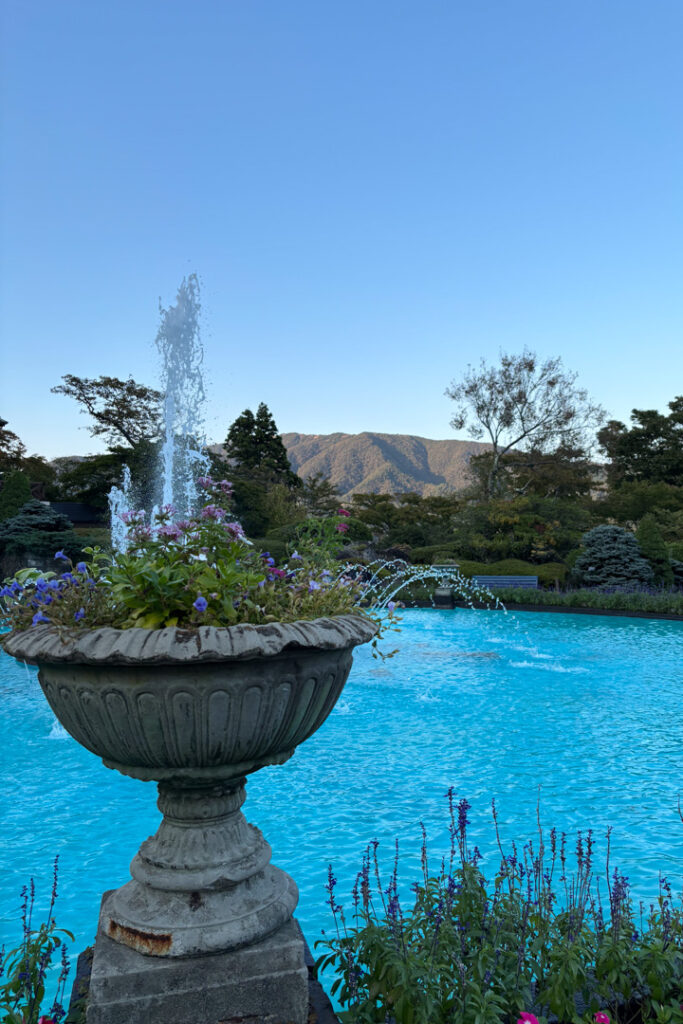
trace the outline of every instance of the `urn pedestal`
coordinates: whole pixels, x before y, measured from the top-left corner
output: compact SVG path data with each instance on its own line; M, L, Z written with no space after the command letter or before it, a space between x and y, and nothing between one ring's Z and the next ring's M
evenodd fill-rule
M100 629L61 636L47 625L8 637L7 652L39 667L39 682L58 720L76 740L125 775L158 783L162 821L156 834L145 841L131 863L131 881L103 897L95 949L87 1021L93 1024L306 1024L307 981L302 938L292 917L299 896L293 879L270 863L271 849L259 830L248 824L241 810L245 797L245 776L268 764L281 764L325 721L342 691L351 666L353 647L372 638L377 626L363 616L347 615L298 623L191 630Z

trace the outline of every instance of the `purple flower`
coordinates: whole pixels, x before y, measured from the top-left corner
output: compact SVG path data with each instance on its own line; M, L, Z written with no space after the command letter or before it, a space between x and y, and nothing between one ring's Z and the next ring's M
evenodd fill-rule
M225 524L225 528L228 533L235 539L240 539L244 537L244 532L242 527L239 522L231 522Z
M308 588L309 593L320 589L320 584L314 580L310 578Z
M387 609L389 613L393 612L396 606L394 601L389 601L387 604Z
M87 574L87 566L85 562L82 561L76 564L76 571L82 574Z
M48 590L48 585L46 580L42 577L35 580L35 587L39 592L43 593Z
M67 556L65 554L63 550L60 550L55 553L54 558L55 560L59 559L60 560L68 561L69 560Z
M203 613L206 611L208 604L207 600L201 595L198 595L197 599L193 602L193 606L199 613Z
M16 595L20 593L23 589L22 585L17 582L19 581L13 581L10 585L10 590Z
M219 485L222 492L227 494L232 492L232 483L224 479L220 481Z
M171 523L173 524L166 524L161 526L158 531L159 536L165 537L172 540L176 540L180 538L183 533L177 524Z
M293 560L303 560L301 555L296 550L291 554L290 559Z
M33 616L32 623L34 626L42 622L49 623L50 620L46 617L45 617L41 611L39 611Z
M0 590L0 597L13 597L14 595L13 591L11 590L9 586L3 586Z
M213 519L217 521L221 521L225 518L226 514L224 510L214 505L206 505L201 511L201 519Z
M74 613L74 620L79 621L85 617L85 610L82 606L79 610Z
M207 489L213 487L214 483L213 479L207 475L198 478L197 483L200 488Z
M70 583L75 582L75 578L71 572L66 572L62 574L60 578Z

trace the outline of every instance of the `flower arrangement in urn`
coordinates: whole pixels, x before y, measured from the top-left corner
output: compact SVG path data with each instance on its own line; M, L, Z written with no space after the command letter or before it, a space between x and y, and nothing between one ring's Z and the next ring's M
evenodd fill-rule
M239 623L261 624L311 619L348 613L363 614L357 606L361 593L358 583L333 562L334 540L348 528L344 519L349 513L340 508L336 517L311 522L302 532L302 556L295 549L284 567L278 567L268 553L257 553L245 536L240 524L230 518L231 484L204 476L197 481L207 500L198 513L179 516L171 504L163 507L150 522L144 511L127 512L122 517L127 528L126 549L112 559L99 548L84 548L85 559L74 566L61 550L54 555L63 572L41 572L35 569L23 569L0 589L5 616L14 631L42 624L80 629L107 626L123 629L142 628L229 626Z
M299 899L296 883L270 862L271 849L263 835L244 818L245 777L267 765L282 764L321 726L334 707L349 675L354 646L377 641L381 625L372 612L359 607L364 585L333 558L348 515L342 508L329 522L303 530L299 547L280 568L269 554L256 551L230 514L231 484L205 477L198 480L206 499L201 509L180 518L170 505L150 519L142 512L125 513L125 549L111 556L98 548L85 548L85 558L74 566L61 550L55 554L62 571L21 570L0 589L3 612L12 629L0 639L9 655L38 666L38 679L53 712L71 736L114 769L137 779L157 782L163 819L156 834L143 842L131 865L132 880L103 897L92 971L109 977L105 991L126 1003L127 1020L155 1024L165 1023L174 1004L161 974L149 970L149 958L177 958L187 991L200 991L195 958L233 952L269 940L269 955L287 949L291 968L264 987L256 1004L253 985L233 983L231 970L223 970L210 998L215 998L214 1016L273 1013L272 998L282 1019L305 1024L308 1003L303 941L291 917ZM149 993L131 1016L128 975L107 975L112 941L142 957L130 970L148 973ZM199 1024L207 1019L208 996L202 992L182 1021ZM88 1014L100 1024L110 1021L91 986Z

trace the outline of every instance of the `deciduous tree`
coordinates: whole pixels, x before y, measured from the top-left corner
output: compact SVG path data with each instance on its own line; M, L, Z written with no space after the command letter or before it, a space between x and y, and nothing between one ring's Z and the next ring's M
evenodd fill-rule
M95 423L88 428L93 437L102 437L110 451L119 450L122 444L134 449L143 444L148 444L158 439L161 428L161 401L163 396L159 391L138 383L131 378L124 381L114 377L102 376L96 379L81 378L72 374L62 376L64 383L52 388L52 392L74 398L81 407L81 411L90 415Z
M517 449L536 452L545 455L564 449L586 451L590 446L595 429L604 418L604 411L590 399L586 391L576 386L577 374L564 369L560 357L541 362L535 353L525 349L520 356L501 353L499 366L490 366L482 359L478 368L469 366L461 381L454 381L445 393L456 403L456 410L450 425L457 430L466 429L473 438L486 439L491 446L491 457L484 483L485 497L492 497L502 492L501 479L505 471L504 457Z

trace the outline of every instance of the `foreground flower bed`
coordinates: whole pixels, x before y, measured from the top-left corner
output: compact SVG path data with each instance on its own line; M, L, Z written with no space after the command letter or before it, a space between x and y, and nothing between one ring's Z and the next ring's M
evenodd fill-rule
M538 840L505 854L498 839L501 861L494 878L486 880L479 866L481 855L467 846L468 801L456 802L450 789L450 852L435 875L429 872L426 838L422 827L422 880L413 885L413 907L404 911L398 892L398 843L392 873L386 885L382 882L375 840L367 849L352 892L352 923L335 897L336 880L330 865L328 892L337 935L315 944L328 950L317 961L318 969L333 968L338 976L331 989L344 1007L340 1019L347 1024L513 1024L517 1021L604 1024L637 1024L648 1019L666 1024L683 1023L683 908L666 878L660 878L657 904L634 907L627 878L609 864L609 829L603 882L594 874L594 834L577 835L574 872L568 873L567 835L551 830L547 841L539 825Z

